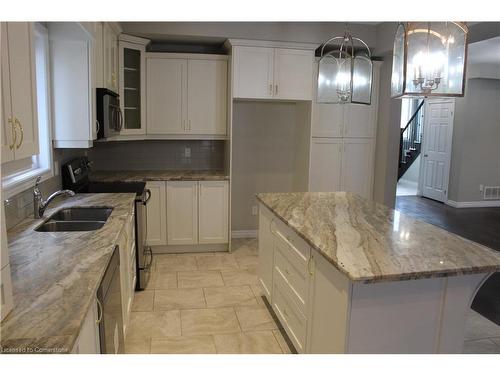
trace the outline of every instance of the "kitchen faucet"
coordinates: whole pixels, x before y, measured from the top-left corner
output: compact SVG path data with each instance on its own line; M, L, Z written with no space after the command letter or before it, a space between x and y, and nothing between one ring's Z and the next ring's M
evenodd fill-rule
M73 196L75 195L74 191L70 190L59 190L53 193L44 201L41 193L38 186L41 179L41 175L36 179L35 186L33 191L34 205L34 218L39 219L43 216L44 212L51 201L60 195Z

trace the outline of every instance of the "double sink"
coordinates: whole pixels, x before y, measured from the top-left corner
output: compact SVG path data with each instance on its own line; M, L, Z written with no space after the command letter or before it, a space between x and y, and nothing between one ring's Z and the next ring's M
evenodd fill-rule
M85 231L92 231L97 230L103 227L110 215L113 209L112 207L67 207L56 212L34 230L38 232L62 232Z

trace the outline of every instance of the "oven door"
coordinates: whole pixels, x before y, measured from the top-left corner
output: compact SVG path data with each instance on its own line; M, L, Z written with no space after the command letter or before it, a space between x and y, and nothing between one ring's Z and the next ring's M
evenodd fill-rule
M137 276L138 274L136 289L143 290L146 286L149 280L151 266L153 262L152 248L146 245L147 227L147 220L146 207L151 196L151 193L149 189L145 189L142 197L136 201L136 240L137 272Z
M108 138L109 137L114 135L118 135L123 126L123 117L119 103L118 98L109 95L105 95L103 105L104 111L103 115L104 119L104 137Z

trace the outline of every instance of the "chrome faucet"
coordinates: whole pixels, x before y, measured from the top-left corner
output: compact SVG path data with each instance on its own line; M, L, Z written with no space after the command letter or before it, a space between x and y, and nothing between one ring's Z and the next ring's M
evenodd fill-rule
M38 186L41 179L41 175L36 179L35 186L33 191L34 205L34 218L39 219L43 216L44 212L49 204L54 199L60 195L73 196L76 194L71 190L59 190L53 193L44 201L41 193Z

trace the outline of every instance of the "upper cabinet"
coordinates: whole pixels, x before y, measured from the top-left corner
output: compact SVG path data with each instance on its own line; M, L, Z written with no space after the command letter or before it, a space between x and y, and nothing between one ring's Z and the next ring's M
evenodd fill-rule
M233 66L233 97L244 99L266 99L289 100L311 100L313 96L312 90L314 58L314 46L308 45L284 45L279 43L263 42L266 46L248 45L248 41L231 40L227 42L232 46Z
M372 98L371 105L356 104L352 103L346 104L333 104L317 103L315 98L313 102L312 115L312 137L351 137L372 138L376 136L376 130L378 103L379 73L379 65L375 63L373 73ZM317 64L315 64L315 71L317 71Z
M2 163L25 158L38 154L39 150L38 135L38 125L36 91L36 79L34 37L34 24L25 22L15 22L11 23L1 23L1 51L2 101L2 134Z
M227 57L218 55L184 55L180 54L148 53L146 58L147 134L156 135L167 135L190 138L223 137L227 134Z
M133 134L145 134L146 130L146 78L145 55L145 50L149 40L130 36L122 34L119 38L119 87L120 103L124 119L123 123L123 127L120 133L124 135Z

